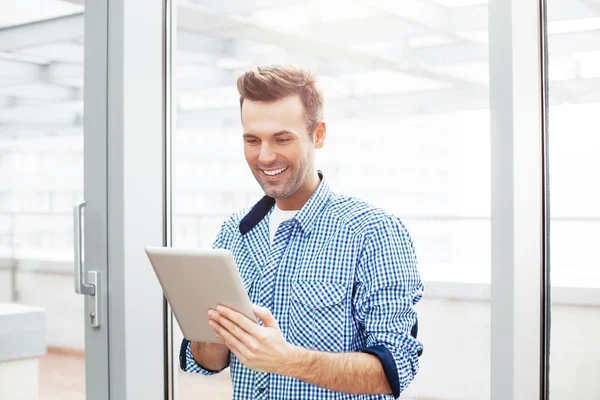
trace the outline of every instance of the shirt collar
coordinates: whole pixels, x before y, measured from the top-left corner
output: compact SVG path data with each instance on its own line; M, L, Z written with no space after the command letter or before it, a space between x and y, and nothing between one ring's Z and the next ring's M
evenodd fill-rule
M318 171L321 181L317 189L293 219L297 222L305 234L309 234L311 230L316 217L327 203L331 194L331 189L329 184L322 172ZM275 199L265 195L250 211L240 222L239 227L241 234L244 235L254 228L270 211L275 204Z

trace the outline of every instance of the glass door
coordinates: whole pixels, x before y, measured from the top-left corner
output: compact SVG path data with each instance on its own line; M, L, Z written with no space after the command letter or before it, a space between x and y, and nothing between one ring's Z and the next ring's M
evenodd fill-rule
M572 398L593 400L600 396L600 345L597 339L600 335L600 263L596 252L600 235L600 187L598 183L600 138L595 127L600 109L600 8L584 1L547 0L548 78L549 105L548 112L550 200L550 247L551 321L549 351L549 399L554 400Z
M10 390L11 382L20 385L19 393L5 398L74 399L108 399L108 333L106 314L106 228L104 223L106 210L106 186L102 185L106 162L106 149L102 144L106 136L99 110L104 109L101 98L106 89L102 84L106 70L96 46L106 41L106 2L90 2L85 7L82 1L40 0L0 2L0 310L9 308L24 315L13 349L23 347L20 356L0 357L3 381L0 398ZM20 367L16 380L6 380L6 375ZM41 320L26 320L32 312L41 315ZM73 207L85 201L85 206Z
M204 2L180 0L172 4L170 65L172 146L167 155L173 170L171 235L173 247L211 247L224 221L233 213L256 203L263 195L244 159L237 78L248 70L267 64L290 64L313 70L325 97L326 146L317 153L317 163L336 192L356 196L401 218L414 240L425 293L415 307L419 318L418 340L424 345L417 376L403 393L407 399L464 400L540 399L543 332L546 322L542 309L540 276L546 266L544 257L546 228L542 128L541 8L539 3L498 0L373 1L319 1ZM182 372L181 333L173 319L172 394L176 399L231 398L236 373L228 368L216 375Z
M308 68L317 73L324 95L328 134L325 147L317 153L317 163L336 192L357 196L394 214L404 222L414 241L425 291L416 308L419 318L419 339L424 346L419 373L402 396L417 399L490 399L490 300L491 264L489 67L488 62L488 8L486 2L424 1L397 2L389 1L347 3L339 1L297 2L198 2L181 0L176 3L176 43L173 47L173 197L173 246L210 248L223 222L235 211L252 205L264 195L245 162L236 79L245 71L263 64L282 63ZM174 382L179 400L199 398L228 399L232 396L231 371L227 369L215 376L179 372ZM179 349L182 336L175 323L174 348Z

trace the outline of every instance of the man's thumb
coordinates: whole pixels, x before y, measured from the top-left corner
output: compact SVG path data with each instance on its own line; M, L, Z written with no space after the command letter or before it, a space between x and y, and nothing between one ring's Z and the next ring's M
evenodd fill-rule
M256 316L257 317L261 319L263 323L263 326L267 327L271 327L278 328L278 324L271 312L270 312L268 308L259 306L254 304L253 306L253 310Z

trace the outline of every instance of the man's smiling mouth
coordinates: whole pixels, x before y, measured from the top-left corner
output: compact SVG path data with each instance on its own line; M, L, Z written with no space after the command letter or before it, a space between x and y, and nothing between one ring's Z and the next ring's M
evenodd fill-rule
M262 170L263 172L264 173L269 176L273 176L278 175L282 173L286 170L287 170L287 167L283 168L282 168L274 170Z

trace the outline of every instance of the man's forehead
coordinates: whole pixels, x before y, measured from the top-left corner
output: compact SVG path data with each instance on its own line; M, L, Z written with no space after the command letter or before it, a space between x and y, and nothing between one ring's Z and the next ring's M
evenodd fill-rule
M245 101L242 107L242 124L247 133L248 129L259 130L265 130L275 132L295 127L299 127L305 125L305 116L303 107L299 100L297 104L287 98L274 102L265 102ZM297 131L297 128L292 129Z

